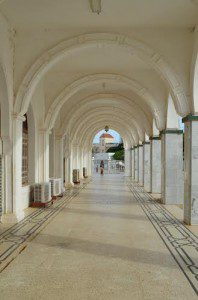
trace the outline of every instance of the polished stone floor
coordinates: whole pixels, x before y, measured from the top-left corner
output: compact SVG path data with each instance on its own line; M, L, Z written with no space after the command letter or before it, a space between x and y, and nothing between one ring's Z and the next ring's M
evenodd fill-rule
M28 242L27 246L0 274L0 300L19 299L94 299L197 299L195 292L181 268L173 257L174 253L165 244L164 230L160 233L154 222L159 225L157 219L152 222L152 216L162 214L152 201L142 194L138 188L126 183L121 175L106 175L102 177L97 176L69 202L61 208L59 212L35 238ZM176 229L180 228L178 223L174 224L174 218L170 222ZM193 237L182 229L188 239ZM171 236L177 235L175 230ZM196 255L192 250L192 256Z

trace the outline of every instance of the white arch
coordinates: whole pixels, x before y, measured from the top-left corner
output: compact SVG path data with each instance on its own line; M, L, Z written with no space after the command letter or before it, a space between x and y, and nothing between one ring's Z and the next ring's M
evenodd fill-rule
M73 124L70 134L75 137L78 131L82 132L83 125L84 123L86 127L90 127L90 120L94 119L92 120L96 121L98 117L103 118L105 117L103 116L109 116L105 118L107 123L113 119L115 120L117 119L124 125L121 125L129 128L129 129L133 134L135 140L140 139L140 140L144 138L144 132L134 119L131 119L129 115L125 112L118 110L119 114L117 114L115 110L113 112L111 108L112 107L105 107L105 114L100 108L96 108L89 111L85 114L84 113L83 118L79 119L76 123Z
M87 139L82 143L83 147L87 147L88 145L88 148L92 148L93 141L95 134L99 131L103 129L104 122L103 121L101 122L97 122L93 128L92 129L92 130L87 137ZM131 147L132 143L130 139L130 136L123 130L121 129L120 131L119 122L116 126L116 124L111 124L110 128L118 132L122 138L123 139L124 147Z
M67 111L67 115L65 116L63 125L61 127L61 132L65 132L68 125L71 129L72 127L72 123L87 111L91 106L98 107L104 106L108 107L112 104L112 110L114 107L119 108L120 105L124 111L131 114L131 116L135 116L135 119L140 120L141 120L141 125L149 136L152 134L152 125L148 118L148 117L145 112L141 109L141 107L128 98L117 94L96 94L85 98L84 99L80 101L80 106L77 102L77 104L73 106L71 110ZM99 103L97 103L98 101L99 99ZM110 103L108 102L111 101Z
M62 58L73 51L80 49L86 49L92 47L101 47L111 45L119 47L128 52L130 52L138 57L158 72L165 81L169 88L173 97L178 114L183 116L190 112L190 108L187 99L177 75L161 55L143 43L135 39L133 39L123 35L112 33L92 33L90 34L86 34L61 42L45 52L40 56L30 68L26 74L18 90L15 105L15 112L23 115L27 110L29 104L34 91L38 83L52 66Z
M64 103L69 100L71 96L75 95L80 89L86 88L90 86L96 82L105 82L104 81L114 82L126 85L129 90L131 90L141 97L147 104L147 105L151 107L151 110L159 128L160 131L164 127L163 120L163 109L158 103L156 99L154 102L154 97L150 94L148 90L141 86L138 82L131 79L127 77L115 74L95 74L93 75L89 75L79 79L74 82L65 88L64 89L53 102L48 111L45 122L45 127L51 129L54 125L55 121L60 110Z
M137 130L124 122L123 119L116 116L113 117L112 114L106 113L101 116L99 115L90 116L84 120L82 125L78 124L78 133L76 130L74 135L71 134L72 140L76 140L80 142L85 139L85 138L89 133L97 122L102 122L103 124L103 129L105 124L108 122L109 126L112 126L112 124L118 128L121 128L118 130L125 132L126 135L130 136L130 140L132 144L137 143L138 143L139 139L139 136Z
M81 140L81 145L83 149L86 148L91 149L92 147L94 137L96 134L98 132L103 129L104 129L104 121L99 121L95 123L95 124L92 128L92 129L88 134L86 138L82 142ZM116 126L116 124L111 124L110 128L118 132L122 138L123 140L124 146L128 147L131 143L130 138L127 134L122 128L120 131L119 122Z

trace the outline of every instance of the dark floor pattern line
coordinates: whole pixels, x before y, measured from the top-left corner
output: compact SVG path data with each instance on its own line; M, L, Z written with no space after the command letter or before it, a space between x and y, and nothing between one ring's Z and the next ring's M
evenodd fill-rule
M84 182L81 186L68 190L64 193L63 197L56 201L55 201L53 205L47 208L41 208L30 214L21 221L3 232L0 236L0 271L4 269L5 265L9 264L15 252L20 253L19 248L21 249L26 241L27 241L41 230L43 225L49 221L53 217L66 205L75 197L80 193L81 189L86 186L87 182Z
M196 293L198 296L198 238L186 227L170 213L160 204L147 193L136 183L127 180L127 184L136 200L141 206L143 210L153 225L156 230L176 261Z

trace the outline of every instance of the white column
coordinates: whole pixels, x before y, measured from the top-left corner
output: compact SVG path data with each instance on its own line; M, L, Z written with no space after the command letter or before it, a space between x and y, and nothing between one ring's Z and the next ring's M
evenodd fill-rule
M189 115L182 120L185 124L184 137L184 220L187 224L192 225L198 224L198 116L193 116Z
M162 194L162 200L164 204L183 204L184 194L184 189L183 166L183 131L181 130L166 129L161 132L162 159L162 166L161 173L162 175L161 180L162 186L161 184Z
M133 181L135 178L135 171L134 156L135 156L134 152L134 148L132 148L131 151L131 173L133 174L131 174Z
M55 138L55 177L58 178L62 178L62 183L63 181L63 137L59 135L56 135Z
M160 137L152 137L151 140L151 192L153 193L157 193L157 194L161 193L161 142Z
M141 186L143 186L143 165L144 167L143 162L143 145L138 145L138 157L139 161L138 166L138 171L139 177L138 181Z
M45 129L40 129L38 135L38 161L39 159L38 166L38 175L39 181L40 183L49 181L49 131Z
M74 186L73 179L73 174L72 159L71 155L70 155L66 158L65 163L65 186L66 188L70 188Z
M129 176L130 178L131 174L131 150L129 149L125 149L125 176Z
M134 178L137 183L139 179L139 165L138 152L139 154L138 148L136 145L134 149L134 155L135 153L134 158L134 168L135 178Z
M80 179L83 179L83 152L82 148L80 148L78 149L79 163L79 167L80 175Z
M79 155L78 151L79 153L79 148L78 144L72 144L72 151L73 165L73 169L80 169L79 162Z
M23 209L21 206L21 201L20 201L22 194L22 124L25 119L23 116L14 116L13 119L13 212L15 215L17 220L23 219L24 215Z
M10 138L9 136L1 136L2 141L1 142L2 147L0 155L2 156L2 160L3 170L2 178L3 182L2 183L4 188L3 190L3 194L4 192L2 199L3 199L2 208L4 214L7 213L12 213L13 209L12 189L12 148Z
M87 170L88 172L88 176L92 176L93 163L92 158L92 152L90 149L88 152L88 170Z
M55 160L56 162L55 155L55 137L54 130L52 130L49 136L49 176L50 178L55 177Z
M144 169L144 187L145 191L150 192L151 192L151 146L149 141L145 141L143 147L143 151Z

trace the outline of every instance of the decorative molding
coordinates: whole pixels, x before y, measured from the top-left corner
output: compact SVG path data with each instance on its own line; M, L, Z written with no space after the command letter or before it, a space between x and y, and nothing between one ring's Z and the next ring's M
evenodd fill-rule
M161 131L160 132L160 136L164 134L183 134L183 130L175 129L165 129Z
M70 126L73 128L73 124L71 123L75 123L78 118L84 114L83 111L87 111L89 105L93 106L94 101L100 100L100 104L105 99L110 100L116 102L113 105L116 108L120 108L118 107L121 103L123 109L124 109L129 113L140 119L141 119L141 125L144 125L144 128L146 132L150 135L152 131L152 126L147 115L138 104L133 101L134 100L119 94L105 93L97 93L84 98L80 101L80 106L79 103L78 103L72 107L72 108L68 113L68 117L65 117L64 123L63 124L61 128L61 132L64 134L65 131L67 131L67 127ZM102 105L101 104L97 107L101 107ZM142 120L144 120L144 124ZM112 103L111 106L112 107Z
M22 115L16 113L12 115L12 116L15 121L17 118L17 120L22 122L26 121L26 117Z
M165 80L173 95L173 99L179 115L184 115L190 112L190 105L183 89L183 84L179 81L178 76L160 54L156 52L145 44L135 39L123 35L110 33L91 33L72 38L59 43L54 47L53 47L42 54L29 69L19 87L15 104L14 111L24 114L27 110L35 88L39 82L49 69L51 67L60 60L68 53L78 48L92 47L98 45L113 45L121 47L123 50L132 52L135 55L153 68ZM145 94L144 88L141 93Z
M152 140L150 141L155 140L161 140L161 137L159 136L153 136L148 138L150 139L148 140Z
M150 141L145 141L144 140L143 145L147 145L146 144L150 145Z
M187 122L198 121L198 115L192 115L190 114L188 115L182 119L183 124L184 123Z
M162 114L156 114L156 110L158 113L162 111L163 108L157 107L157 102L147 89L146 93L142 94L142 86L136 81L124 76L116 74L109 74L103 73L105 74L96 74L88 75L79 79L78 79L63 89L62 91L54 100L48 111L45 121L45 126L51 129L54 125L57 116L62 106L77 92L82 88L86 88L97 82L113 82L115 81L126 85L127 87L138 95L143 98L143 99L151 109L154 117L159 128L163 125L159 122L163 122L163 118Z

